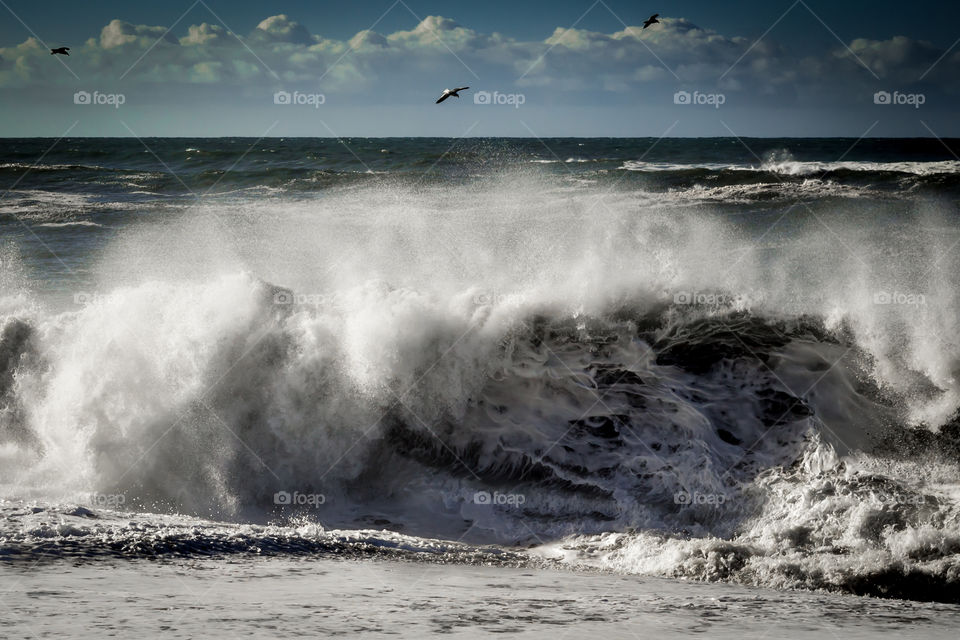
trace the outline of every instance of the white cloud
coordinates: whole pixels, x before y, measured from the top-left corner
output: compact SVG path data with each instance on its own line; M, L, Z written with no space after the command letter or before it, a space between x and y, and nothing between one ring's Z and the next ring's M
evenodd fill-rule
M264 18L243 40L253 53L221 25L205 23L184 27L179 38L161 26L135 25L114 19L64 61L85 81L115 82L142 53L147 53L125 78L130 83L232 84L245 87L276 86L275 71L284 83L316 83L321 76L324 91L363 92L373 85L403 87L442 77L471 79L475 73L484 83L503 91L515 86L553 92L585 92L585 99L597 91L628 95L675 91L680 86L718 87L726 91L756 96L796 95L806 87L810 96L862 90L875 80L858 62L857 57L884 79L896 78L898 82L913 82L944 53L932 44L900 36L883 41L856 39L846 48L803 58L778 46L772 33L758 43L702 28L683 18L661 18L661 24L646 30L634 25L611 33L560 28L539 41L522 41L496 33L484 34L442 16L429 16L411 29L385 34L364 30L347 40L325 39L284 14ZM0 87L74 82L72 76L49 58L49 53L32 38L16 46L0 48ZM944 57L927 79L955 89L960 53Z
M377 50L389 47L390 43L385 37L375 32L368 30L364 30L356 34L349 42L349 47L354 50L368 50L373 49Z
M304 26L295 21L290 20L284 13L266 18L257 27L251 35L251 40L260 41L306 45L314 44L315 39Z
M641 26L629 26L618 32L607 34L579 29L558 29L539 47L530 47L531 58L517 62L517 68L526 72L531 84L547 84L568 78L572 72L588 80L592 75L607 84L613 76L624 82L659 82L667 78L684 82L715 82L728 71L735 76L757 75L758 68L750 66L753 61L763 61L764 82L778 82L783 72L784 53L775 45L765 41L756 44L742 61L736 62L751 46L745 38L730 38L709 30L700 28L684 19L663 18L659 27L644 30Z
M914 40L904 36L896 36L888 40L881 41L859 38L850 43L850 52L843 50L837 52L838 57L849 61L854 55L858 58L882 78L896 77L898 79L915 79L934 64L943 52L929 42ZM947 58L942 63L944 72L951 68L956 72L956 58L952 59Z
M221 25L211 25L207 23L203 23L199 25L191 25L188 30L188 35L180 40L180 44L185 45L198 45L221 44L229 41L233 39Z
M464 27L451 19L439 16L427 16L413 30L396 32L387 36L387 40L392 44L404 47L410 50L425 48L430 49L461 51L471 49L482 49L505 41L498 34L486 35Z
M99 45L104 49L133 45L140 47L150 47L159 39L171 44L179 44L176 38L168 32L167 28L158 26L135 25L116 19L102 28Z

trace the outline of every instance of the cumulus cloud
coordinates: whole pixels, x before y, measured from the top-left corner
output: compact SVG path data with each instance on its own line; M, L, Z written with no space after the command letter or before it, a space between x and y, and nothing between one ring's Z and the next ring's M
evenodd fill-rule
M588 84L591 77L608 85L621 86L625 83L658 82L667 79L680 82L717 82L721 76L732 75L727 84L743 75L762 76L764 83L779 83L785 76L784 54L773 42L761 41L750 48L751 43L744 38L724 36L712 30L703 29L684 19L662 18L660 28L644 30L641 26L629 26L618 32L608 34L579 29L557 28L538 51L533 49L534 58L518 60L516 68L520 69L528 83L542 85L571 78L571 72ZM762 71L751 64L761 60L764 65Z
M855 57L882 78L891 77L915 79L933 66L944 52L929 42L915 40L902 36L896 36L888 40L880 41L861 38L853 41L850 45L850 51L838 51L838 57L848 59ZM945 60L944 71L952 67L956 70L957 57Z
M387 48L391 45L385 36L369 30L364 30L356 34L349 42L349 46L351 50L368 50L372 49L377 50Z
M31 37L22 43L12 47L0 48L0 86L14 86L23 84L27 79L35 79L43 75L46 60L42 57L49 53L35 38Z
M180 44L185 45L203 45L220 44L231 41L232 37L228 35L225 29L219 25L211 25L207 23L203 23L199 25L191 25L188 30L188 35L180 39Z
M151 47L158 39L169 44L179 44L176 38L168 32L168 28L157 26L135 25L116 19L102 28L99 44L104 50L129 45L140 47Z
M312 45L316 38L310 34L306 28L297 22L289 19L287 15L282 14L269 17L260 23L251 35L251 40L264 42L285 43L301 45Z
M412 30L396 32L387 36L387 40L392 44L409 49L419 49L423 48L432 49L461 51L470 49L475 50L483 49L507 41L498 34L485 35L465 27L451 19L438 16L428 16Z
M315 83L322 77L323 89L348 93L392 83L399 88L423 77L479 78L502 91L511 87L556 92L574 91L647 94L651 90L673 91L682 86L717 86L726 91L762 95L795 94L804 86L812 91L843 91L875 81L860 61L882 78L896 78L898 82L915 81L943 55L928 79L955 90L960 54L948 55L930 43L899 36L884 41L858 39L837 50L803 58L779 46L771 34L758 43L703 28L683 18L665 18L652 30L633 25L611 33L560 27L541 40L522 41L497 33L482 33L442 16L429 16L411 29L382 34L367 29L344 41L321 37L283 13L265 18L247 35L237 37L218 24L203 23L186 27L177 36L160 26L136 25L115 19L102 28L99 38L91 38L66 62L83 80L116 81L140 55L147 53L125 76L125 82L156 83L232 84L243 87L272 86L278 83ZM20 44L0 49L0 87L74 82L60 64L51 64L48 53L33 37Z

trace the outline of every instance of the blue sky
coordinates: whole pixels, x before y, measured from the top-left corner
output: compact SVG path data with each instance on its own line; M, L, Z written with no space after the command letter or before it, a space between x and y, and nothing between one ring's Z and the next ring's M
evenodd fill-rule
M0 27L0 135L136 135L141 136L260 135L600 136L804 136L960 136L956 115L960 91L960 3L898 3L801 1L728 2L704 1L641 3L616 0L357 1L231 2L212 0L154 3L2 0ZM443 87L469 85L462 99L432 104ZM72 47L70 58L51 57L43 45ZM663 23L642 30L643 19L659 12Z

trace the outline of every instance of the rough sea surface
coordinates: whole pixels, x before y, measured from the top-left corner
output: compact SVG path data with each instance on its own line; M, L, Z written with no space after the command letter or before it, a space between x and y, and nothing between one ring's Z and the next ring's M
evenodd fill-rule
M215 636L301 634L527 633L531 637L705 632L724 637L954 636L960 610L960 172L956 141L868 139L392 139L8 139L0 143L0 592L5 608L0 635L100 637L106 632Z

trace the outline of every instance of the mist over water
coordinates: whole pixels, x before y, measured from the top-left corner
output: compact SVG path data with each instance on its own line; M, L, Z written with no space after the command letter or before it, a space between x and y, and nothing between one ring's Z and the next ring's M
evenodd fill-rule
M773 148L758 161L715 141L691 141L670 159L642 156L650 145L565 140L555 157L489 141L431 169L446 148L407 141L369 141L379 156L360 168L344 157L307 169L291 159L282 180L242 165L239 179L218 166L236 158L201 141L177 141L190 188L216 185L200 202L134 160L130 148L98 160L62 158L19 186L3 224L12 232L0 259L0 484L5 498L49 505L70 528L52 532L12 506L7 546L19 553L56 535L99 545L104 535L141 540L142 530L128 523L175 513L163 526L178 531L196 516L223 523L319 524L346 529L387 529L424 539L535 547L534 556L642 573L785 587L823 588L923 599L955 600L960 548L957 501L958 236L955 163L908 146L895 167L883 152L835 164L832 150ZM89 495L124 497L118 509L136 515L90 521L59 505L90 505ZM74 174L77 194L54 199L49 182ZM284 505L282 494L319 498ZM199 533L201 546L224 533ZM219 158L192 167L203 153Z

